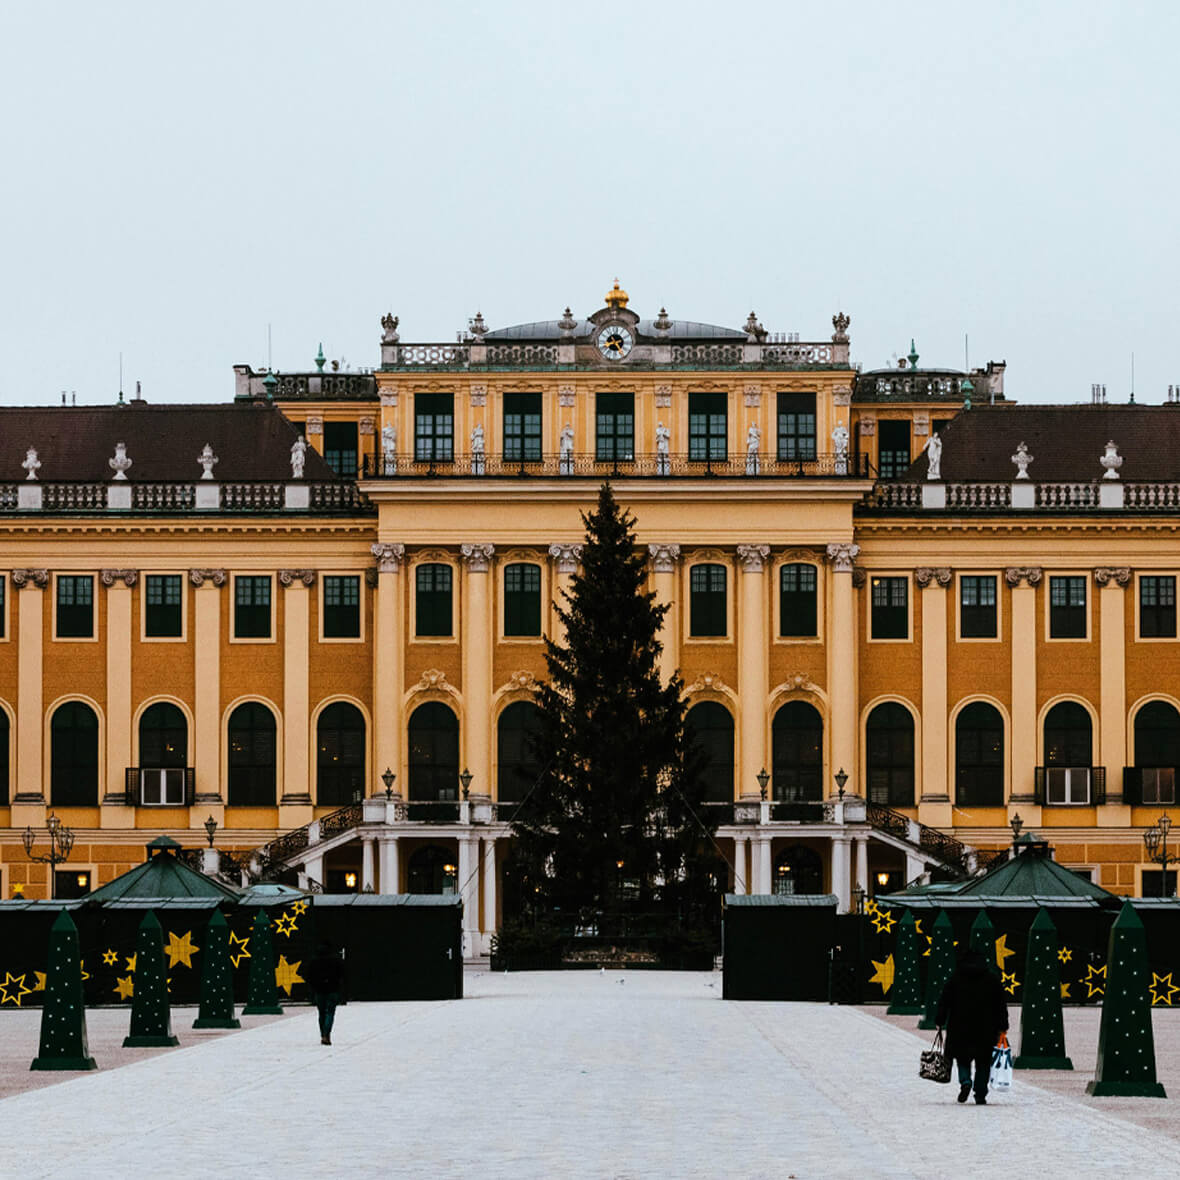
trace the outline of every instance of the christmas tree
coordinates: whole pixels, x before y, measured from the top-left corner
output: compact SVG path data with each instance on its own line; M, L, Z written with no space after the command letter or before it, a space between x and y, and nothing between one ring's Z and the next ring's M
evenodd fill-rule
M538 687L539 733L534 753L543 771L534 789L517 811L512 825L515 838L514 882L539 919L561 916L595 925L601 933L611 933L627 911L661 915L673 924L700 917L717 900L712 829L701 808L703 795L702 762L686 733L682 682L678 674L662 684L657 663L661 647L658 635L667 607L647 590L646 555L635 547L634 518L616 504L609 484L602 485L595 511L582 517L587 530L580 573L574 575L564 606L555 608L564 632L564 644L546 641L547 682Z
M170 1003L165 973L162 929L153 912L148 911L139 926L136 939L135 972L130 1032L123 1042L124 1047L156 1047L175 1046L179 1043L172 1031Z
M1065 1053L1057 931L1046 909L1040 908L1030 928L1027 949L1023 1000L1021 1008L1021 1031L1020 1054L1013 1061L1014 1068L1072 1070L1072 1063Z
M924 1011L921 987L919 937L913 912L907 908L899 926L896 948L895 970L892 1001L886 1014L909 1015L920 1014Z
M245 1015L282 1014L282 1009L278 1002L278 994L270 922L264 910L260 908L256 911L252 924L249 977L247 1003L241 1012Z
M97 1068L94 1058L89 1056L78 931L68 912L63 908L54 922L50 932L47 962L45 998L42 1014L39 1053L29 1066L33 1070L92 1070Z
M233 982L229 943L229 927L220 909L214 909L206 931L202 969L199 1014L193 1025L193 1029L214 1028L233 1029L240 1028L240 1022L234 1015Z
M925 1014L918 1029L932 1029L937 1027L937 1012L942 993L955 968L954 940L953 929L946 911L940 911L933 927L927 974L925 1005Z
M969 943L970 950L979 953L987 963L990 971L994 974L998 974L996 958L996 938L994 926L985 910L981 909L975 919L970 932Z
M1129 1096L1166 1097L1164 1087L1157 1081L1151 1008L1148 992L1148 960L1145 928L1128 899L1112 927L1108 943L1106 984L1101 1017L1095 1078L1086 1086L1087 1093L1096 1096Z

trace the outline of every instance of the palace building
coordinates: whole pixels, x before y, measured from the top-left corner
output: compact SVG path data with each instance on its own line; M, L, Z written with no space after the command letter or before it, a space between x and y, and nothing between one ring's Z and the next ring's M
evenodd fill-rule
M492 329L477 315L455 343L404 343L386 315L375 372L337 372L319 355L311 372L268 374L237 365L233 404L0 409L0 593L0 893L47 897L50 866L30 861L21 836L30 827L38 853L50 814L73 831L73 848L51 882L58 897L93 889L143 860L145 843L165 833L224 875L285 876L315 889L463 894L466 952L480 954L514 900L502 888L512 811L531 787L532 685L545 676L543 638L556 636L551 604L579 566L582 520L604 478L635 517L657 595L667 603L662 671L683 675L692 730L708 752L708 794L736 892L835 892L844 908L933 872L970 873L1010 843L1009 821L1050 832L1060 861L1118 894L1159 893L1164 884L1140 832L1173 802L1180 755L1180 634L1177 630L1180 406L1012 406L1000 362L969 372L921 368L915 348L894 367L864 372L851 362L848 316L822 342L766 332L753 314L740 329L635 313L617 282L595 313Z

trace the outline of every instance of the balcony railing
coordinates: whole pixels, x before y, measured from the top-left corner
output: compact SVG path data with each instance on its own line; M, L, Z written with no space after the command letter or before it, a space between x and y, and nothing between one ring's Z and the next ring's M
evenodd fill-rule
M195 793L195 770L190 768L128 767L125 771L125 787L127 800L130 804L140 806L188 806L192 804Z
M864 513L883 514L935 511L968 515L1001 513L1080 514L1113 512L1170 515L1180 512L1180 482L1091 481L1039 482L1030 479L1023 481L945 481L883 480L867 492L857 511Z
M1050 806L1098 806L1106 803L1105 767L1089 766L1039 766L1035 768L1034 795L1036 804Z

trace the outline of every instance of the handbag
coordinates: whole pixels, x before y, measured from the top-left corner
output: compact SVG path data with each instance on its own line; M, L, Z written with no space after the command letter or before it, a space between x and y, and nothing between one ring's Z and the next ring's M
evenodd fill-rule
M1009 1091L1011 1086L1013 1069L1012 1056L1006 1033L1002 1033L998 1042L993 1050L989 1084L990 1088L994 1090Z
M943 1084L951 1082L952 1062L943 1049L943 1033L940 1028L937 1033L931 1049L921 1052L919 1076L924 1079Z

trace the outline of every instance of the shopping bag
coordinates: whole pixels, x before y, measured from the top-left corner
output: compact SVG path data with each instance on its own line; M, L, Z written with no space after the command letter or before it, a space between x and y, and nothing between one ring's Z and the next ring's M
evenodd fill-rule
M1008 1091L1011 1087L1013 1067L1012 1056L1006 1033L1003 1033L993 1050L989 1084L991 1090Z
M920 1078L944 1084L950 1082L952 1069L951 1059L943 1052L943 1034L941 1028L937 1033L931 1049L922 1052L920 1060Z

